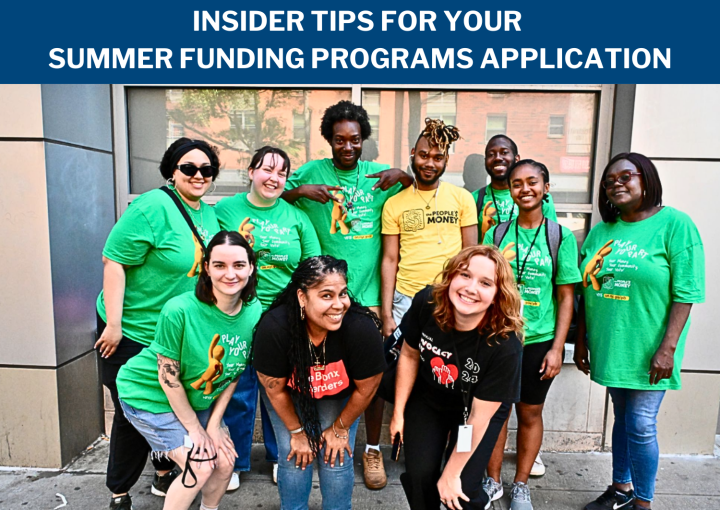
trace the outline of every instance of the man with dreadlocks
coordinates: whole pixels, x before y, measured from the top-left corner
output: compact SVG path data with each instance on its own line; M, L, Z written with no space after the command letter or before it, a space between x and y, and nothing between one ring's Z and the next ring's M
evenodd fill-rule
M442 269L446 260L454 256L464 248L477 244L477 210L471 194L462 188L440 181L448 163L450 146L461 137L455 126L446 126L443 121L427 118L425 127L411 152L411 167L415 177L415 185L401 192L388 200L383 211L382 304L383 334L388 337L394 330L409 307L415 294L433 282Z
M372 132L366 109L347 101L341 101L325 110L319 131L331 146L332 158L311 161L299 168L288 180L282 198L304 211L315 226L323 253L348 262L348 285L351 296L361 304L380 314L381 215L383 206L387 199L413 183L412 177L400 169L388 169L389 165L360 160L364 143ZM365 485L371 489L383 489L387 481L379 445L382 422L382 402L376 402L367 409L365 416L368 431L366 451L363 457Z

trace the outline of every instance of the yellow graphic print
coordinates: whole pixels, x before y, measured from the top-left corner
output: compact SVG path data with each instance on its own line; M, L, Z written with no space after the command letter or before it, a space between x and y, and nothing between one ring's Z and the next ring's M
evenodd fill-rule
M403 230L406 232L416 232L420 230L424 229L424 217L422 209L412 209L414 210L404 211L402 215Z
M221 361L224 356L225 350L223 346L217 345L220 338L220 334L215 334L209 348L208 355L208 367L202 376L190 386L197 390L204 386L204 395L210 395L213 390L213 383L223 374L224 368Z
M243 237L247 241L251 248L254 247L255 240L252 232L256 227L250 223L250 218L246 217L242 222L238 230L238 231Z
M595 291L599 291L601 288L600 282L598 281L597 276L601 270L604 262L604 257L611 253L612 249L610 246L615 240L609 240L604 244L588 262L584 268L583 277L583 284L584 288L587 288L589 284L588 280L588 276Z
M495 222L494 215L498 212L493 206L491 202L487 202L483 208L481 222L481 230L480 241L482 242L487 232L491 227L496 225L496 220Z
M330 234L334 234L337 233L337 226L339 225L340 230L343 235L349 234L350 230L346 224L347 214L342 204L345 198L343 194L338 192L333 195L340 201L333 201L333 208L331 214L331 219Z
M193 241L195 246L194 261L193 265L189 272L187 273L187 277L191 278L196 276L200 269L202 263L203 257L203 250L202 246L193 233Z
M505 258L507 262L511 262L516 259L517 253L512 249L516 246L514 242L510 242L503 248L502 253L503 257Z

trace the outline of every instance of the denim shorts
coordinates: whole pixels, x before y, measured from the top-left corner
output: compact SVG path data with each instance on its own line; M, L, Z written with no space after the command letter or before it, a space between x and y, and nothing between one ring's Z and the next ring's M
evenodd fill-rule
M184 445L186 436L188 432L173 412L163 413L152 413L135 408L120 400L120 404L126 418L147 441L151 448L153 457L157 457L162 454L166 454ZM203 428L206 428L212 409L212 405L210 408L196 413L199 421Z

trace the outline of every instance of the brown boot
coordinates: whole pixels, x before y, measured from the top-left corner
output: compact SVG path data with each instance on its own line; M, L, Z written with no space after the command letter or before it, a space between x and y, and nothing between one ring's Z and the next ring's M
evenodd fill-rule
M380 451L371 448L368 453L363 453L363 459L364 481L367 488L373 490L378 490L384 488L387 483L387 477L385 472L382 454Z

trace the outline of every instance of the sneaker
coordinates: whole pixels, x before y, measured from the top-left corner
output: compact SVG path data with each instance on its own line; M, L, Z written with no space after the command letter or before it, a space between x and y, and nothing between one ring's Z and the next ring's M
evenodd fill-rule
M276 486L278 482L278 463L273 463L272 477L273 481L273 482Z
M233 472L230 481L226 490L226 492L231 492L237 490L240 486L239 472Z
M131 495L127 494L122 496L111 498L109 508L112 510L133 510L132 501L130 496Z
M530 476L536 477L540 477L544 475L546 471L546 468L541 458L539 452L534 462L530 472Z
M382 454L380 451L374 449L370 449L369 452L363 453L363 463L364 481L367 488L373 490L378 490L384 488L387 483L387 478L384 466Z
M178 466L175 466L171 471L160 477L155 471L153 478L153 481L151 487L151 493L160 497L165 497L168 490L172 483L182 472Z
M529 487L524 482L515 482L512 486L510 495L511 501L510 510L534 510L531 501Z
M503 496L503 490L502 481L497 482L491 477L485 477L482 482L483 488L486 493L490 498L490 502L495 501L499 499Z
M626 492L619 491L611 484L605 492L594 501L585 506L583 510L617 510L621 509L632 510L635 498L633 489Z

